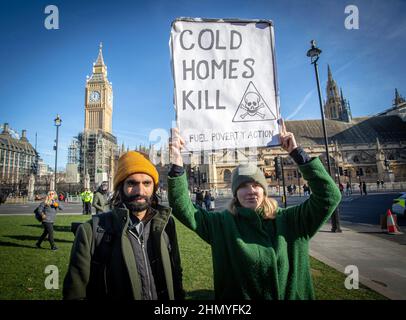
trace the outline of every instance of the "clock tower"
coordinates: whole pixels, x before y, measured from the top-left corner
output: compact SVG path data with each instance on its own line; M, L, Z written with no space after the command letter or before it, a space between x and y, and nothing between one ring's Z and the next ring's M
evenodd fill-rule
M112 122L113 100L112 84L108 81L107 74L107 67L104 63L102 51L102 44L100 43L98 56L96 61L93 65L93 72L90 78L87 78L85 92L85 132L101 130L108 133L112 134Z
M81 181L84 187L95 189L102 181L108 181L111 186L118 157L117 139L112 133L113 92L111 82L108 81L107 74L107 67L104 62L102 51L102 44L100 44L97 60L93 64L93 71L91 76L86 78L85 97L85 116L84 131L78 135L78 139L80 146L80 160L78 165L78 169L81 177Z

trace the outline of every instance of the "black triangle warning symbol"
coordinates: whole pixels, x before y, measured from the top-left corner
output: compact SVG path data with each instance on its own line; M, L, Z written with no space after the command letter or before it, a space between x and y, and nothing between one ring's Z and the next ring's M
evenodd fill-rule
M234 116L232 122L246 122L261 121L276 120L276 116L274 114L270 109L256 88L254 84L250 81L238 107Z

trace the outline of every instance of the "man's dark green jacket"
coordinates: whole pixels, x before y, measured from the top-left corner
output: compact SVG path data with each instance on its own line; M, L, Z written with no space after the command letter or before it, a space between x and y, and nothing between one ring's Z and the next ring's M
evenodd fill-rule
M334 211L341 199L340 191L326 171L319 159L315 158L299 167L304 179L308 181L312 191L311 197L299 205L286 208L278 208L275 219L264 220L261 215L253 210L245 208L238 208L238 212L235 216L226 210L221 212L209 212L192 204L189 196L187 182L185 174L178 177L168 177L168 190L169 202L174 214L182 223L195 232L204 240L211 245L213 262L215 298L220 299L315 299L310 270L308 248L310 239L326 221Z
M130 299L141 300L141 281L137 269L134 253L127 230L130 218L128 210L123 208L116 208L111 212L101 214L110 216L112 236L111 255L105 268L100 272L100 267L96 268L101 275L100 279L94 279L90 269L94 270L94 258L92 262L91 248L93 239L92 220L80 225L77 230L71 253L70 263L64 282L63 299L88 299L102 297L114 299ZM182 283L182 273L179 250L176 236L175 223L170 208L159 206L151 221L150 238L153 257L149 257L152 269L156 270L155 281L159 299L182 299L184 294ZM107 292L97 292L96 286L100 287L100 281L104 281L102 288Z

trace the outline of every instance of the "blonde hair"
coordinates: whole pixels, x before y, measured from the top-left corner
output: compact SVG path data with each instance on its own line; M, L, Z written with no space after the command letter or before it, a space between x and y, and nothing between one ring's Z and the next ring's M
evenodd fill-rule
M261 212L262 217L266 220L269 219L275 219L276 217L276 213L278 208L278 204L276 200L272 198L268 198L267 196L264 196L264 200L256 210L256 212ZM237 213L237 209L238 207L242 207L237 198L233 197L228 206L228 210L231 214L236 215Z
M45 204L49 206L50 204L51 206L52 200L53 200L57 199L57 196L55 191L51 190L49 191L48 191L47 195L44 202L45 202Z

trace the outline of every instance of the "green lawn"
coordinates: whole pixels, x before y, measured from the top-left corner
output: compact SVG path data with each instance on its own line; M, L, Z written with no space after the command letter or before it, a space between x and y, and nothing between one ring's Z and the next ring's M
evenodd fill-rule
M67 269L70 250L74 238L70 230L70 223L74 221L85 221L90 218L83 216L58 216L54 227L56 243L60 250L56 251L49 250L49 243L45 242L42 245L44 249L35 249L35 243L42 231L42 227L33 216L1 216L0 221L0 300L9 299L61 299L63 279ZM188 299L214 299L210 247L197 236L182 225L177 223L178 236L184 273L184 285ZM386 298L363 286L356 290L347 290L344 286L345 276L315 259L311 259L312 271L317 299L349 299L353 300L366 299L384 299ZM59 289L45 290L44 281L47 276L44 272L47 265L55 265L59 270Z

